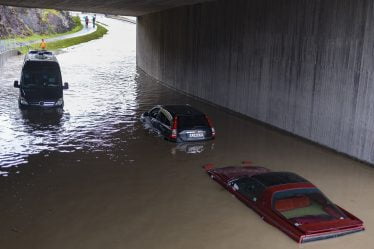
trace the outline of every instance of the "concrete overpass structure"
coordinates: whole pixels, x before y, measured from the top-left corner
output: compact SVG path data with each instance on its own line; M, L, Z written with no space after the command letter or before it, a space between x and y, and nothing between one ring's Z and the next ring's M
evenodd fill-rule
M19 1L0 0L2 4L21 6L66 9L138 16L137 39L137 64L148 74L169 86L192 95L271 125L364 161L374 164L374 86L373 82L374 64L374 3L369 0L230 0L204 1L193 0L179 1L175 0L135 1L98 1L64 0L60 1L34 0Z
M70 10L90 12L98 13L113 14L132 16L139 16L167 9L209 1L212 0L99 0L101 1L89 0L86 1L82 0L38 0L34 1L30 0L22 1L24 0L0 0L0 4L12 6L36 8L50 8L64 10Z

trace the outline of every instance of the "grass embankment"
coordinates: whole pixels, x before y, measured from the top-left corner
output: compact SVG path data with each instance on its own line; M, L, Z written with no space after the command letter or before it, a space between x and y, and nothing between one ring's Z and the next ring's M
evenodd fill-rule
M101 25L97 24L97 29L95 32L85 35L77 37L71 38L66 39L53 42L47 43L47 50L55 50L65 48L93 40L98 39L104 36L108 31L106 28ZM35 50L39 49L39 43L29 46L23 47L18 50L22 53L26 53L30 50Z
M72 18L75 24L74 28L72 30L62 33L55 33L43 35L39 34L34 34L30 36L24 37L19 37L15 38L16 41L21 42L26 42L44 39L52 38L60 36L72 34L78 32L82 30L84 26L83 25L81 21L79 16L72 17Z

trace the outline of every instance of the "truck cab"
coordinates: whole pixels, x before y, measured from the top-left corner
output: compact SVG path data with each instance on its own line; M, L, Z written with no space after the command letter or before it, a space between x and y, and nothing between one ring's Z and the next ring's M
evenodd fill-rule
M59 64L52 52L46 51L30 51L25 57L22 69L20 82L15 80L14 87L20 89L19 99L18 102L20 108L62 108L64 104L63 97L63 90L70 88L67 83L62 84L62 78Z

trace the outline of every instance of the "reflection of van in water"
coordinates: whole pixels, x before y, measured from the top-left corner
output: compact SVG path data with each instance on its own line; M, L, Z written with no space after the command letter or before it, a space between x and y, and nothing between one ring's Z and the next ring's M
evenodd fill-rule
M63 89L68 89L68 83L62 84L62 80L60 67L56 58L50 51L30 51L25 57L25 58L22 70L20 84L17 80L13 83L15 88L20 88L19 103L20 108L33 107L46 108L63 107L64 103L63 98Z

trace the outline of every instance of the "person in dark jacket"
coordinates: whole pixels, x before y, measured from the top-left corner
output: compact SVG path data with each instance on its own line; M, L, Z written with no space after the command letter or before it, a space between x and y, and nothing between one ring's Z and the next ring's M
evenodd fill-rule
M96 14L94 14L92 18L93 28L95 28L96 24Z

